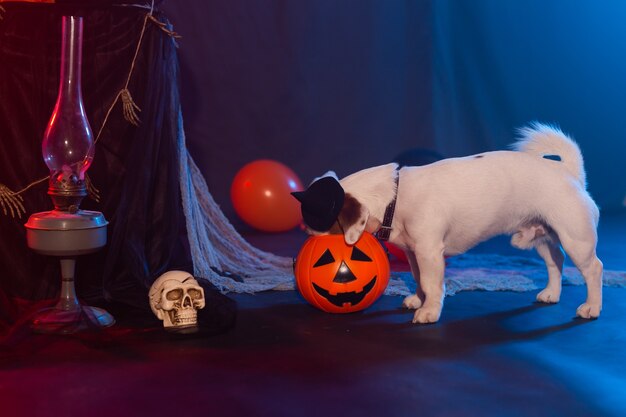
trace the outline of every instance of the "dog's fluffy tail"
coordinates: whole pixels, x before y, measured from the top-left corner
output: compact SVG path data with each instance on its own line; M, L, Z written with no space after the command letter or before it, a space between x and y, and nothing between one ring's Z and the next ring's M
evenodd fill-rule
M557 127L550 125L534 122L528 126L519 129L520 138L516 143L512 145L513 149L519 151L528 153L556 161L561 161L566 169L581 183L583 187L586 187L586 177L582 154L577 144Z

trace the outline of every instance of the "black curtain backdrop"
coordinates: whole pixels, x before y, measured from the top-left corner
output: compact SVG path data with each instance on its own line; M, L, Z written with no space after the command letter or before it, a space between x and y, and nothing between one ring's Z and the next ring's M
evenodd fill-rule
M177 149L177 116L179 107L176 51L171 39L155 25L149 23L129 88L141 111L141 124L136 128L123 119L120 104L115 107L98 143L93 164L88 172L103 198L100 204L85 198L80 208L102 211L109 222L107 246L98 253L80 257L77 264L77 290L80 298L97 304L106 301L120 302L147 307L147 287L162 273L169 269L192 269L186 241L185 225L179 195ZM39 4L3 3L6 11L0 25L0 182L16 191L49 173L41 155L41 141L57 96L62 14L84 15L83 74L83 94L86 111L95 137L102 124L107 110L126 81L146 10L133 7L82 7ZM57 259L36 254L26 247L24 223L31 213L53 209L47 193L47 182L23 193L26 216L21 219L0 215L0 290L5 298L36 300L57 297L60 286L60 270ZM7 302L0 301L0 310L9 308Z
M256 159L268 158L283 162L297 173L304 184L328 170L335 170L341 177L363 168L389 162L402 151L415 148L433 149L431 98L430 1L334 0L299 1L194 0L185 2L165 1L162 6L180 35L181 95L188 146L208 182L210 191L231 221L240 228L246 229L234 212L229 195L230 185L237 171L245 164Z

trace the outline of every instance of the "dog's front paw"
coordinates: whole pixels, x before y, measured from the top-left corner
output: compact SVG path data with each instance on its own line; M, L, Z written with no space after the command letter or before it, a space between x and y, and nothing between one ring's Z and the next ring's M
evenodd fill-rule
M577 316L582 318L589 319L594 319L599 317L601 309L601 304L596 304L584 303L577 308L576 313Z
M436 305L425 305L420 308L416 310L415 315L414 313L413 323L418 323L422 324L433 323L437 322L440 318L442 306L438 304Z
M537 294L536 298L539 302L551 304L558 303L560 299L560 290L555 290L551 288L547 287L539 293Z
M415 294L408 296L403 300L403 307L415 310L421 307L423 303L421 299Z

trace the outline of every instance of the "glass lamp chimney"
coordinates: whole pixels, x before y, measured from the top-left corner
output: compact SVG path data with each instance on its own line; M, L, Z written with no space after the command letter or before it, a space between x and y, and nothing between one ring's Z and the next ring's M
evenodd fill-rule
M75 16L63 16L62 25L62 43L59 90L55 107L47 127L42 145L42 152L44 160L50 171L50 176L48 193L51 197L57 210L76 211L83 197L87 195L85 183L85 173L91 164L94 154L94 143L92 131L85 113L82 96L81 81L83 18Z

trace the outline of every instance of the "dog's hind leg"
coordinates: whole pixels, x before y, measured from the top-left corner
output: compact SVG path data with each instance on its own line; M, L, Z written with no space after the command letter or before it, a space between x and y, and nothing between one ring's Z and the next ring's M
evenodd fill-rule
M587 288L587 300L577 308L576 313L578 317L590 319L599 317L602 307L602 288L603 264L597 257L594 249L592 253L587 256L583 256L576 259L575 256L568 252L569 255L583 276L585 280Z
M548 303L555 303L559 302L561 291L561 284L564 259L564 254L559 243L548 240L543 240L537 244L535 248L540 256L544 261L546 265L548 274L548 283L544 290L538 293L536 298L539 302Z
M587 297L586 302L579 306L576 312L577 316L588 319L599 317L602 307L602 287L603 265L596 255L596 246L597 236L595 230L589 222L583 222L583 224L578 223L577 230L572 233L568 233L568 230L562 231L557 231L563 248L583 276L587 287ZM581 234L581 228L584 233Z
M411 252L406 251L406 253L413 277L416 283L416 293L408 296L403 300L403 306L406 308L415 310L421 307L424 301L425 296L421 288L420 279L420 273L419 266L416 259L415 255Z

